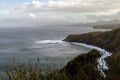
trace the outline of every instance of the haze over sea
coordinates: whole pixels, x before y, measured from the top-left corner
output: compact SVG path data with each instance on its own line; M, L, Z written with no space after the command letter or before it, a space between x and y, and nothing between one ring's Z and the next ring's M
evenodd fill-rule
M70 60L81 53L84 53L89 51L91 49L86 48L81 46L81 47L76 45L61 41L69 34L84 33L88 32L99 31L105 31L102 29L94 29L91 27L70 27L58 26L60 27L55 26L57 27L39 27L31 28L27 27L17 28L0 28L0 65L0 71L2 75L5 68L11 68L13 65L13 60L20 62L26 62L30 61L34 63L38 57L40 60L40 66L44 72L46 67L46 65L54 66L55 65L59 67L61 67L63 66Z

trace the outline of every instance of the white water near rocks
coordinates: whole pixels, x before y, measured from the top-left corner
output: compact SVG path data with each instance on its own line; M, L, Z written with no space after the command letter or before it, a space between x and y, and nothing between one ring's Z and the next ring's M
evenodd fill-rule
M55 64L59 66L59 64L64 66L69 60L81 53L85 53L91 50L84 47L80 47L75 45L72 45L68 43L62 43L62 44L58 42L52 43L48 40L59 40L65 38L68 34L72 33L73 34L79 34L91 32L100 31L106 31L106 29L93 29L92 27L88 26L75 26L77 27L71 26L64 26L60 25L62 26L48 26L30 27L14 27L6 28L8 27L2 28L1 26L0 31L0 68L0 75L6 76L4 73L4 69L8 69L13 67L13 62L14 60L18 62L24 63L28 63L28 61L32 61L30 62L35 63L37 58L39 57L40 58L42 71L45 71L45 65L46 63L44 62L46 58L46 56L49 60L49 64L51 65ZM41 42L42 40L42 44Z
M73 44L85 47L90 49L94 49L100 52L101 56L101 57L97 59L97 61L99 64L98 65L98 69L101 73L102 76L106 77L106 73L105 75L104 70L108 70L109 69L106 63L105 58L107 58L107 57L112 55L113 54L109 52L104 49L102 49L102 48L91 45L85 44L86 43L82 43L70 42ZM57 44L55 43L59 44L66 43L64 41L60 40L45 40L41 41L36 41L36 43L43 44Z
M106 75L103 70L108 70L109 69L106 63L105 58L106 58L112 55L113 54L109 52L104 49L91 45L86 44L84 43L80 43L72 42L72 44L78 45L92 49L98 50L102 56L101 57L97 59L97 61L99 64L98 65L98 69L101 73L102 76L106 77Z

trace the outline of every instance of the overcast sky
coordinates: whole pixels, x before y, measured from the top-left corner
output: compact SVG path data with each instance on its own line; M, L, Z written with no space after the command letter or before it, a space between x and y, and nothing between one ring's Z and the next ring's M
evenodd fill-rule
M77 23L94 21L103 20L119 19L120 17L120 0L0 0L0 26L32 26L49 25L67 24L73 24Z

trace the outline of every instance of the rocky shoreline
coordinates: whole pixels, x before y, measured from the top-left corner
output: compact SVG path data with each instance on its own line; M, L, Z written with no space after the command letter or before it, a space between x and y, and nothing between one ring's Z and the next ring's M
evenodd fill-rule
M119 78L120 72L120 64L119 66L120 62L120 29L116 29L114 30L103 32L96 32L81 34L71 34L66 37L67 38L63 40L69 42L85 43L89 45L92 45L97 46L111 52L112 53L114 54L110 57L106 58L107 64L110 69L108 70L104 70L104 71L106 75L107 76L103 79L103 78L101 79L100 76L95 78L97 79L95 80L99 79L98 80L120 80L120 76ZM85 66L82 65L78 65L83 67ZM91 60L93 57L95 56L91 57ZM92 74L96 74L98 73L94 73ZM84 80L88 80L90 79L86 79ZM89 77L91 76L86 76ZM81 78L80 80L82 80ZM91 78L90 80L92 80Z
M85 43L91 45L97 46L102 48L113 53L116 53L120 51L120 29L115 29L115 30L103 32L96 32L81 34L71 34L66 37L66 39L64 39L64 41L71 42Z
M84 43L80 43L72 42L73 44L81 46L88 48L97 50L100 54L102 56L97 59L98 65L98 69L103 77L106 77L106 75L103 70L109 70L109 69L106 63L105 59L113 54L103 49L92 45L88 45Z
M8 80L120 80L120 29L117 29L115 30L103 32L96 32L81 34L72 34L67 36L66 39L65 38L63 42L66 41L74 44L79 45L93 49L89 52L85 54L81 54L76 57L70 61L61 69L60 70L55 68L54 70L50 70L49 65L48 67L48 71L44 73L41 70L39 64L39 58L37 64L34 66L33 67L31 63L25 64L17 64L15 67L14 66L12 72L11 70L7 70L6 73L8 77ZM45 41L42 41L42 43L50 43L51 41L49 40ZM59 43L59 41L52 41L53 44L54 43ZM110 56L109 52L106 51L110 51L112 54L112 56ZM0 77L0 80L4 80L5 79L1 79ZM41 43L41 41L38 42ZM102 76L101 74L102 72ZM61 44L61 41L60 42ZM85 43L87 44L84 44Z

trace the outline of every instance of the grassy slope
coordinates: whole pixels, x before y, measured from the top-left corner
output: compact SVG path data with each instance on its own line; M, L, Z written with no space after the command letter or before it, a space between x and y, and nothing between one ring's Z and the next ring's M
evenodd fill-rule
M98 46L112 52L116 52L115 53L119 51L120 49L120 29L118 29L114 30L105 32L96 32L81 34L74 34L68 35L66 39L65 40L65 41L72 42L80 42L89 44L93 45Z
M33 67L30 63L26 65L27 64L16 64L18 65L14 67L13 71L8 71L6 72L8 76L9 79L7 80L94 80L98 79L101 80L104 78L98 73L100 73L97 68L98 63L97 62L97 58L99 58L101 56L98 51L94 50L91 51L86 54L83 54L78 56L69 62L68 63L64 68L60 70L56 70L52 71L48 68L47 72L43 73L41 72L38 64L40 63L38 63L37 62L36 67Z
M96 80L97 79L102 80L103 78L100 74L100 72L99 72L97 67L98 63L97 62L97 58L99 58L101 56L98 51L94 50L91 51L86 54L83 54L78 56L72 60L65 66L63 70L65 70L66 75L67 75L69 80Z
M107 71L106 72L107 75L106 80L120 80L120 56L112 56L108 58L107 59L107 63L109 67L109 70ZM120 53L119 52L119 54L120 54Z
M109 68L111 68L107 71L106 72L107 76L108 77L104 78L100 75L100 71L99 73L97 66L98 65L97 61L97 57L98 58L101 56L98 51L94 50L91 51L86 54L83 54L79 55L72 60L68 62L68 63L64 68L60 70L56 69L54 71L49 69L49 67L45 73L42 73L39 66L39 64L38 62L34 68L30 63L28 64L17 64L12 71L10 70L11 71L6 71L8 78L8 80L98 80L96 79L103 80L120 80L120 56L117 56L117 58L108 58L107 60L109 64Z
M107 76L105 80L120 80L120 29L115 29L115 30L104 32L97 32L82 34L76 34L78 35L74 34L70 35L65 39L65 41L72 42L79 42L86 43L92 45L98 46L112 52L113 54L111 57L107 58L107 62L110 69L107 71L106 72Z
M103 80L120 80L120 29L115 30L106 32L100 32L90 33L79 35L70 35L64 40L71 42L81 42L90 44L98 46L106 49L114 53L114 55L108 58L107 57L107 62L110 69L107 71L105 71L108 77L104 78L100 75L100 73L97 68L97 64L98 64L96 59L101 56L98 51L94 50L91 50L93 51L86 53L88 54L83 54L78 56L69 62L68 63L64 68L60 70L57 70L53 71L49 70L43 74L40 70L37 64L36 63L36 67L33 68L32 65L28 64L26 69L26 65L24 63L23 65L19 64L17 65L19 66L15 67L13 71L7 71L7 74L9 78L8 80L98 80L96 79Z

